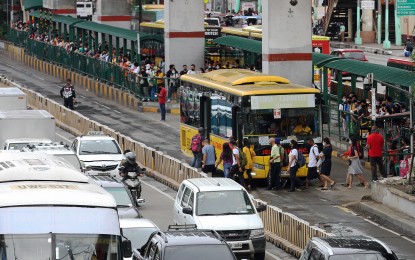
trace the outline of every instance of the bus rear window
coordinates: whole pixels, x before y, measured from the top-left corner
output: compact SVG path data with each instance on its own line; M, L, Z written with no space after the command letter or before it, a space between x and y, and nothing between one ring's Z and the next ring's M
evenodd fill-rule
M365 59L365 56L363 52L344 52L342 53L344 58L353 59Z

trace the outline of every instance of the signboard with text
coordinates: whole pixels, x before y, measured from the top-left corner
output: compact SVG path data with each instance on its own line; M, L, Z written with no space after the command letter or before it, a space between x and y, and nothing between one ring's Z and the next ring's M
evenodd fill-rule
M397 0L397 7L396 5L397 12L397 16L411 16L415 15L415 0Z
M310 107L315 108L315 98L314 94L296 94L294 95L274 95L252 96L251 99L251 110L268 109L274 109L276 105L281 109L284 108L305 108Z
M375 4L374 0L365 0L361 1L361 9L372 10L376 9L375 8Z

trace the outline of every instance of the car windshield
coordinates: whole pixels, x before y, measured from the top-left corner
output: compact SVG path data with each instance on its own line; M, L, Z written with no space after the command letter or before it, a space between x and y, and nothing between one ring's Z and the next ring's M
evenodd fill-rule
M28 146L29 145L28 141L27 143L10 143L8 149L10 150L14 150L19 151Z
M134 249L140 249L148 240L148 239L153 232L159 230L155 227L145 227L147 228L140 227L136 227L134 228L123 228L122 231L123 235L129 240L131 241L132 247Z
M7 235L0 235L0 259L20 259L43 260L47 259L58 260L66 260L95 259L99 260L114 259L121 259L120 252L120 241L119 237L112 235L64 234L37 234Z
M228 191L221 191L199 192L197 195L197 204L196 215L200 216L219 215L230 215L251 214L255 214L254 208L247 194L242 190L232 190Z
M118 207L130 207L132 206L132 202L129 195L127 190L123 187L104 187L104 189L110 193L114 198Z
M230 249L226 245L221 244L217 245L202 245L180 246L170 246L166 248L165 252L165 260L180 260L186 259L209 260L213 259L228 260L233 260L235 259Z
M387 258L386 258L379 253L360 253L358 254L337 255L334 255L329 257L330 260L387 260Z
M115 141L116 140L82 140L80 145L79 152L80 155L101 154L121 154L120 148L119 147Z
M362 52L344 52L342 53L344 58L353 59L365 59L364 53Z

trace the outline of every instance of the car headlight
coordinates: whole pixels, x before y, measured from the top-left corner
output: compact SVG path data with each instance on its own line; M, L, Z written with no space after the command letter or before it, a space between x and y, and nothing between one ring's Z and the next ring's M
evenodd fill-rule
M259 164L254 163L254 168L262 170L265 170L265 165Z
M250 238L255 238L264 236L264 230L262 229L253 229L252 231L251 229Z

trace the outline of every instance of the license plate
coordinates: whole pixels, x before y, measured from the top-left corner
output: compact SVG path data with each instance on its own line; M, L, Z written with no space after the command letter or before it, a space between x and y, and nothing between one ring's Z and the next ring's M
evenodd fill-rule
M98 176L110 176L110 173L106 172L102 172L98 173Z
M242 243L240 242L229 242L231 243L227 243L230 245L231 249L241 249L242 247Z

